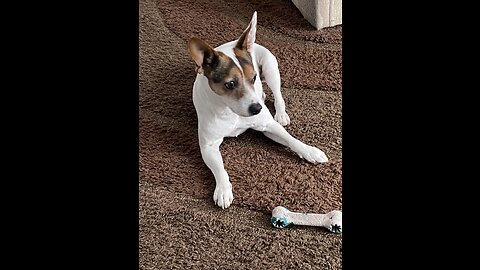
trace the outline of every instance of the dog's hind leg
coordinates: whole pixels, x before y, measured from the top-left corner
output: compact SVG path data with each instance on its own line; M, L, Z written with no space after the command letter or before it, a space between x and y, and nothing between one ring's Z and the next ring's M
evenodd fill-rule
M275 141L279 143L288 147L295 152L301 157L312 163L323 162L329 161L324 152L317 148L306 144L300 141L289 134L280 124L275 121L272 121L267 124L266 128L261 130L266 136Z
M281 81L280 74L277 61L274 55L269 51L265 48L262 47L261 50L262 55L260 64L262 73L261 75L265 80L270 89L272 90L274 98L275 114L274 119L283 126L290 124L290 119L288 115L285 110L285 103L281 93Z
M288 146L288 145L287 141L278 136L275 135L275 134L268 132L263 132L264 135L269 138L276 142L286 146Z

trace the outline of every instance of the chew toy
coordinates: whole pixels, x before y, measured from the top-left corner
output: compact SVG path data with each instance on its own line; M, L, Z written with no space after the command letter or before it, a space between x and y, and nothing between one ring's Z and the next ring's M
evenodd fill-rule
M329 212L325 214L303 213L293 212L282 206L276 206L272 211L272 217L271 219L272 225L278 228L284 228L292 224L297 225L318 226L327 228L330 231L334 233L342 233L342 212L336 210Z

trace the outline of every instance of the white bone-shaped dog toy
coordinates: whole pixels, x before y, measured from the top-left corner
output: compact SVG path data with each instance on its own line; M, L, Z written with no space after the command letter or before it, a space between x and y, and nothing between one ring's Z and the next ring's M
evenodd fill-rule
M273 225L278 228L284 228L292 224L296 225L319 226L327 228L330 231L334 233L342 233L342 212L336 210L323 214L304 213L292 212L282 206L276 206L272 211L272 216L271 221Z

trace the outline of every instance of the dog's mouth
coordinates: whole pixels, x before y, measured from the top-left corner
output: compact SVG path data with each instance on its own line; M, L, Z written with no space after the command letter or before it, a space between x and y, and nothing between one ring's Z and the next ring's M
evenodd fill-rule
M242 111L232 110L234 109L230 108L231 111L238 115L242 117L251 117L255 115L252 115L252 114L248 112Z
M240 116L245 117L251 117L259 114L263 108L261 104L257 103L254 103L250 105L246 111L243 110L239 111L235 110L232 108L230 108L233 112Z
M248 114L240 113L236 113L240 116L243 117L251 117L254 115Z

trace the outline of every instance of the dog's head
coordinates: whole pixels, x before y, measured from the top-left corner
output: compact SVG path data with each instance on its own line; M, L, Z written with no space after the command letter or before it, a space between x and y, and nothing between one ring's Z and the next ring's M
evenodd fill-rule
M199 38L193 37L188 41L188 49L197 66L197 72L202 73L208 80L210 87L223 101L232 111L241 116L249 117L259 113L262 107L259 103L259 99L256 95L254 85L260 76L254 69L251 54L255 40L256 28L256 13L255 11L249 25L237 41L233 50L235 61L224 53L213 49L209 44Z

